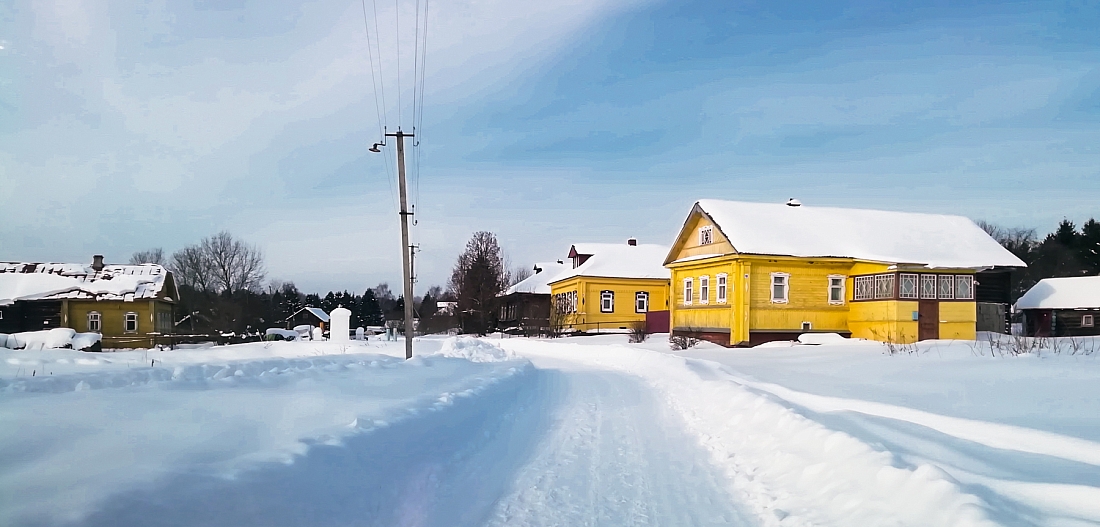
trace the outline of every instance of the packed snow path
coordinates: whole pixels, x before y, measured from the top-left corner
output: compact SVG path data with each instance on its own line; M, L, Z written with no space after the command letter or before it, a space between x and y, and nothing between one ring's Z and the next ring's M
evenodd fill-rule
M710 463L709 457L662 401L637 378L611 371L595 371L564 361L549 359L534 360L540 371L540 391L552 401L552 424L536 446L534 458L516 474L513 493L500 501L489 525L553 526L557 525L692 526L723 525L752 525L729 492L730 486L722 472Z

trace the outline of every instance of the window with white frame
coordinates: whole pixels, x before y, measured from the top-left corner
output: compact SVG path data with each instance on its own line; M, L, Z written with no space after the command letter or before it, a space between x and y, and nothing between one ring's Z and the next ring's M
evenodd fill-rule
M771 303L788 303L789 299L789 273L771 273Z
M1081 327L1094 327L1094 315L1090 314L1086 314L1082 316L1081 323Z
M704 226L699 229L699 245L707 245L713 243L713 226Z
M640 291L636 293L636 313L646 313L648 310L649 296L649 292Z
M577 299L578 301L577 291L572 291L567 294L567 305L569 313L576 313L578 310L578 306Z
M614 308L614 292L609 290L602 290L600 298L600 308L601 312L605 313L609 313L613 312Z
M855 286L854 295L854 300L869 300L874 298L874 276L859 276L854 279Z
M956 275L956 282L955 299L960 300L972 300L974 297L974 277L969 275Z
M124 316L124 332L136 332L138 329L138 314L134 312L127 312Z
M829 282L828 295L828 300L830 304L839 305L844 303L845 299L844 287L845 285L845 277L841 275L831 275L827 277Z
M101 332L101 314L96 311L92 311L87 314L87 330L90 332Z
M919 275L915 274L900 274L899 293L899 298L904 299L919 299L919 294L918 285L919 279Z
M691 305L693 301L693 279L689 277L684 279L683 284L683 305Z
M920 299L937 299L937 280L935 275L925 274L920 276Z
M716 299L718 303L727 303L727 285L728 275L725 273L716 274Z
M953 299L955 291L955 275L938 275L938 298L942 300L945 299Z
M709 276L704 275L699 278L699 304L709 304Z
M881 274L875 276L875 299L890 299L894 298L895 275L891 274Z

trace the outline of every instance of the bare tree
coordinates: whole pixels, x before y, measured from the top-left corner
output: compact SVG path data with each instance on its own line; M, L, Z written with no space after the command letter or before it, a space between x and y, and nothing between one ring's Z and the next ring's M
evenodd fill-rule
M142 251L138 251L132 254L129 263L132 265L138 265L148 263L163 265L167 264L163 249L158 247Z
M508 273L506 283L510 286L514 285L528 278L534 274L532 268L520 265L512 267Z
M169 267L180 285L185 285L200 291L213 291L212 269L209 260L200 245L192 245L183 248L173 253Z
M201 251L209 261L213 283L219 290L233 293L245 290L255 290L261 288L265 274L262 252L256 247L234 238L229 232L223 231L200 241Z
M492 318L497 302L497 296L506 286L506 269L503 257L495 235L485 230L474 233L468 242L465 250L459 257L452 271L449 287L457 299L459 320L465 332L483 334L489 330L492 324Z

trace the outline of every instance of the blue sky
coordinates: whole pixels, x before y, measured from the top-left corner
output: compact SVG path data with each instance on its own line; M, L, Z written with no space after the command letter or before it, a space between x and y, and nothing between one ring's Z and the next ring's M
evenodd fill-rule
M1089 2L631 2L616 0L431 2L422 138L413 194L417 205L420 288L445 283L451 263L473 230L494 230L514 264L561 258L576 241L671 242L693 200L704 197L850 206L960 214L1046 232L1065 216L1079 222L1097 214L1100 192L1100 8ZM170 251L224 228L264 248L271 278L294 281L306 290L357 289L400 278L395 185L382 156L365 151L380 135L361 2L86 2L67 0L0 4L0 259L85 261L95 252L120 262L134 251L158 245ZM387 125L411 127L412 50L415 0L377 4ZM403 73L401 119L397 119L397 70ZM397 68L397 26L401 29L401 69ZM375 2L367 0L371 29Z

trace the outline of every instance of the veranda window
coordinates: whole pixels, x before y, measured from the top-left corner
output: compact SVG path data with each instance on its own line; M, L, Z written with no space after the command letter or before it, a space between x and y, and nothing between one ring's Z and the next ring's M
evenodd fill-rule
M972 300L974 297L974 277L969 275L956 275L956 285L955 298L959 300Z
M938 295L939 299L954 299L955 293L955 275L940 275L938 278Z
M892 274L875 275L875 299L890 299L894 298L894 294L895 276Z
M918 275L914 274L900 274L899 297L903 299L915 299L919 298L918 283Z
M935 275L921 275L920 282L920 299L937 299L937 280Z

